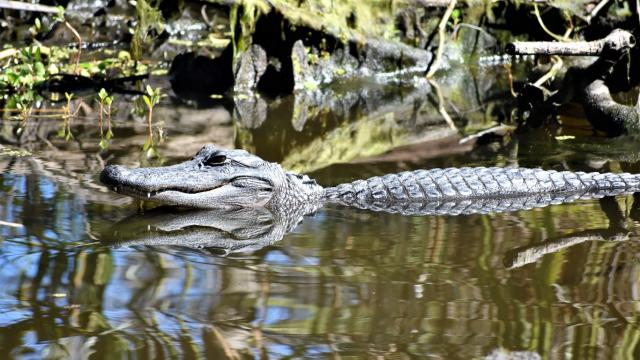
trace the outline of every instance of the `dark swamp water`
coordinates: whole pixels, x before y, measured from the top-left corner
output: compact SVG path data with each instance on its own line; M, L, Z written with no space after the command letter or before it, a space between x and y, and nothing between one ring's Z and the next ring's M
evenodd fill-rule
M58 120L31 118L26 124L6 119L1 122L0 192L0 347L3 357L22 359L45 358L356 358L369 357L398 358L602 358L639 356L640 262L638 236L639 202L632 196L585 201L519 212L484 215L411 217L328 206L307 217L289 234L270 226L268 214L220 213L204 216L205 221L189 224L189 214L173 214L107 191L96 178L105 163L145 166L176 163L192 155L205 143L242 148L317 179L323 185L411 169L451 166L522 166L555 169L638 172L639 147L631 139L607 139L590 133L586 121L564 114L562 128L519 132L460 143L462 137L493 126L509 115L504 74L481 70L454 78L441 89L457 110L455 131L438 114L435 89L425 82L413 87L375 81L329 97L302 95L262 103L260 99L236 98L236 107L196 108L176 103L169 95L155 111L154 126L167 136L158 147L159 158L147 159L142 148L147 132L145 118L130 114L131 100L122 97L114 119L114 137L106 150L100 151L95 103L88 102L70 126L75 138L66 141L56 135L62 124ZM225 249L197 248L171 241L170 222L188 222L177 231L199 241L268 238L226 254ZM243 220L249 216L266 216L264 227L250 229ZM164 244L149 246L134 242L165 232Z

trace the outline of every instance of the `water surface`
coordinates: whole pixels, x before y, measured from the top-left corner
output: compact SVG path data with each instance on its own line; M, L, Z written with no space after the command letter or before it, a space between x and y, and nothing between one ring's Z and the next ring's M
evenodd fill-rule
M20 359L84 357L99 358L360 358L364 357L469 359L513 354L532 358L589 358L638 357L638 327L640 259L638 252L638 205L633 196L586 201L506 214L413 217L328 206L307 217L280 241L223 256L224 252L180 246L113 245L116 239L136 229L117 228L123 220L149 211L150 206L107 191L96 179L104 162L140 166L174 163L194 154L203 143L243 147L266 158L308 172L324 186L390 172L433 167L514 165L557 169L635 172L638 150L620 139L603 139L575 127L567 133L550 134L545 131L514 134L475 145L458 145L459 136L435 116L404 118L396 105L369 118L352 109L349 117L325 119L297 130L281 118L251 127L219 108L197 110L167 103L156 112L168 136L159 149L160 158L147 160L141 148L145 133L144 120L132 121L123 115L115 119L115 137L107 151L100 151L95 117L80 118L73 126L77 133L71 142L51 136L61 124L47 120L32 120L26 127L34 136L13 144L12 149L28 149L33 155L0 154L0 300L0 351ZM367 138L371 147L353 146ZM14 122L4 121L4 128L16 127Z

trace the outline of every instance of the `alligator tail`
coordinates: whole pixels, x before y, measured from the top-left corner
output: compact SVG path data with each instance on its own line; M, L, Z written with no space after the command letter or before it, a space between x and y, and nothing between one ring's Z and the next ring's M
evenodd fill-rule
M424 214L433 213L424 209L425 204L446 204L471 208L456 213L495 211L497 206L502 211L510 211L570 201L579 198L594 198L631 192L640 191L640 176L626 173L592 173L516 168L453 168L411 171L354 181L325 189L325 200L364 209L394 212ZM476 205L475 210L471 210L473 204L459 204L471 200Z

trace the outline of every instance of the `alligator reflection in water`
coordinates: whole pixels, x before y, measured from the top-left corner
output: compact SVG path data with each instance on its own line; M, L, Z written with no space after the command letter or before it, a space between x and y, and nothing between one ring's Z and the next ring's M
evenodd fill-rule
M171 207L157 207L145 213L131 216L119 222L101 236L100 240L107 245L116 246L143 246L201 250L214 255L225 255L254 252L276 243L297 226L308 212L309 208L292 206L285 211L263 207L220 209L182 209ZM623 216L615 197L608 196L598 200L602 210L609 220L609 224L607 228L585 230L546 240L541 243L512 249L505 253L503 263L509 270L539 261L544 256L587 241L626 241L634 234L625 229ZM555 204L554 198L548 197L527 197L498 201L477 201L472 206L469 200L452 201L434 204L428 212L432 215L467 215L488 213L512 212ZM636 200L632 206L632 213L640 208L640 203Z
M184 248L202 249L212 253L227 255L233 253L255 251L278 242L299 223L306 208L288 209L281 211L273 210L262 207L226 209L190 210L160 207L143 214L129 217L114 225L110 232L103 236L102 241L112 245L131 246L139 245L154 246L170 246Z

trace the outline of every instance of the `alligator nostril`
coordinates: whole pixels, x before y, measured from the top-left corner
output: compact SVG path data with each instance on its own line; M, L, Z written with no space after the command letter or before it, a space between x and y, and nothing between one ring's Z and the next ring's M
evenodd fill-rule
M108 185L118 185L119 179L122 175L124 168L120 166L116 165L107 165L103 170L100 175L100 180L103 184Z

